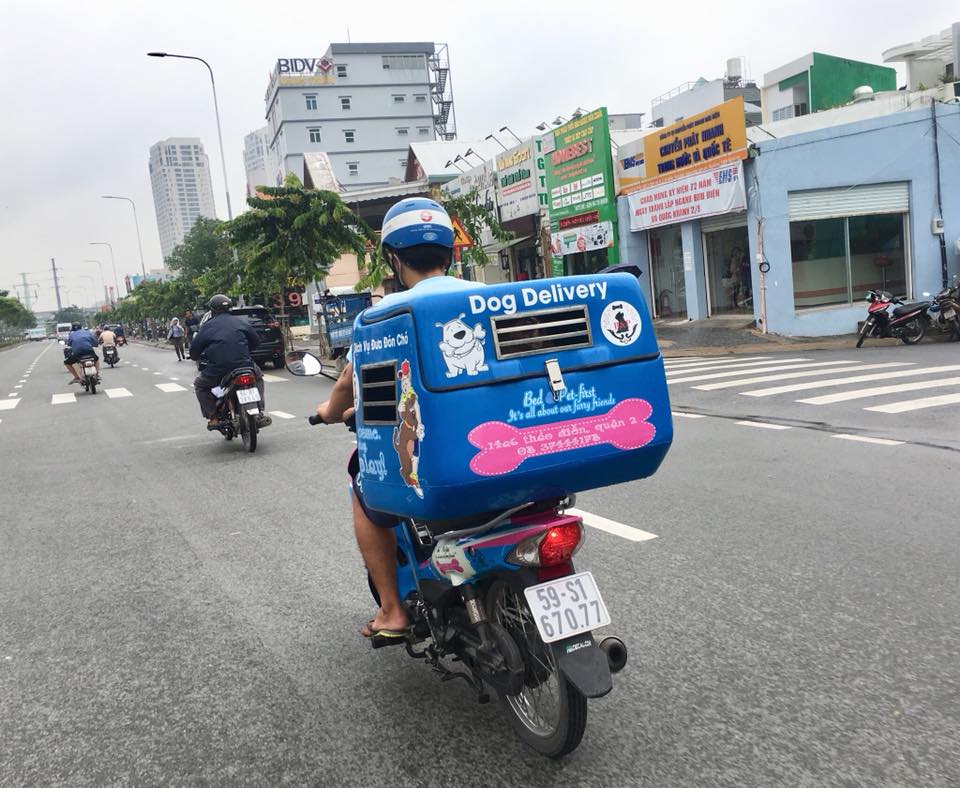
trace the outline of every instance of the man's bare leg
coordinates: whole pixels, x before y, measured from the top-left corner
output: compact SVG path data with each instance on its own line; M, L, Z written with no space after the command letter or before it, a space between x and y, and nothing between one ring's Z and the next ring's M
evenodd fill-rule
M354 525L357 542L367 568L380 597L381 606L373 621L371 629L382 629L399 630L406 628L408 624L407 616L401 605L396 584L396 539L392 529L378 527L367 517L355 496L351 496L353 508Z
M74 380L79 382L80 379L75 365L64 362L64 366L70 371L73 376Z

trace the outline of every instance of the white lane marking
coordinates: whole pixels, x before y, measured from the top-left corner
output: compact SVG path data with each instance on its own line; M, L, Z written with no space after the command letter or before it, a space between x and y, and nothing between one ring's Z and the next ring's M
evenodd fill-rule
M19 380L18 383L22 384L26 382L26 378L23 378Z
M150 371L150 369L146 367L141 367L141 370L144 371Z
M747 426L773 430L787 430L791 429L791 426L745 420L740 421L736 421L735 424L743 426Z
M14 389L20 389L23 387L22 384L18 384L14 386Z
M160 372L154 372L153 374L159 376L163 374Z
M714 370L721 371L728 369L749 368L753 367L811 361L811 359L797 357L776 360L772 359L767 359L743 362L738 361L730 362L705 362L694 365L689 365L678 368L667 368L666 375L679 376L694 372Z
M181 379L178 377L170 377L170 380L173 381L178 381Z
M866 436L847 434L835 434L830 437L853 441L879 445L892 446L903 445L904 441L899 441L887 439L874 438Z
M856 399L921 390L940 387L960 385L960 377L933 380L915 381L915 382L847 391L835 394L797 400L801 403L819 405L831 404Z
M849 361L832 361L811 363L789 364L777 366L768 366L752 369L721 372L713 372L668 380L668 384L694 382L718 379L741 378L746 375L755 375L761 373L774 373L789 372L790 370L809 369L854 363ZM730 385L739 385L739 382L735 382Z
M657 538L657 535L643 530L622 524L576 508L568 508L566 513L583 518L584 524L631 541L644 541Z
M960 370L960 365L949 365L937 367L920 368L872 374L797 383L739 393L748 396L760 397L825 387L901 378L945 372L954 372ZM912 366L907 361L903 366Z
M128 389L122 387L118 388L103 389L109 398L115 398L132 397L133 395Z
M286 412L280 411L270 411L269 413L273 416L283 419L294 419L295 415Z
M835 367L831 369L818 369L780 374L774 374L698 386L694 387L698 390L715 390L775 381L815 377L820 375L861 370L866 369L892 367L901 366L897 363L886 363L888 364L861 365L842 367ZM850 362L829 362L833 364Z
M277 383L278 382L287 382L286 378L268 374L263 374L263 380L269 382Z
M71 403L75 403L76 399L73 393L52 394L51 404L54 405Z
M11 410L17 407L21 399L17 398L15 399L0 400L0 410Z
M184 387L176 383L161 383L159 384L155 384L156 387L162 391L168 393L182 391L187 391Z
M8 394L8 397L12 397L11 398L20 396L18 392L12 392Z
M674 364L691 363L703 360L710 357L678 357L670 358L664 357L664 364Z
M688 413L682 412L672 411L672 416L677 417L695 419L699 419L706 418L706 416L702 414Z
M960 403L960 393L956 393L931 397L915 399L892 403L884 405L868 407L863 409L869 411L887 413L900 413L952 404Z

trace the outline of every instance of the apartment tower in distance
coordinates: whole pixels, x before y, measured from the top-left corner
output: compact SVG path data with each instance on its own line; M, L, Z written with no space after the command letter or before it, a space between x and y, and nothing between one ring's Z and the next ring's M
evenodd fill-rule
M275 62L265 96L268 143L274 171L274 182L281 182L288 171L303 177L304 153L325 152L341 185L348 190L381 185L404 178L409 143L456 138L456 125L447 45L430 42L406 42L402 43L334 43L323 53L306 53L309 57L282 57Z
M155 143L150 149L149 167L163 259L166 260L176 246L180 244L199 216L216 218L209 162L200 138L169 138Z

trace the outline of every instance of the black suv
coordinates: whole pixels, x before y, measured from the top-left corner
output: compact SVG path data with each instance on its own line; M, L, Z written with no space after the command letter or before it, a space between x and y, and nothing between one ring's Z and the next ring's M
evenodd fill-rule
M230 313L243 317L250 322L260 338L260 345L250 353L256 363L262 366L264 362L271 361L276 369L283 368L285 364L284 355L284 343L280 324L267 308L259 305L236 307L230 309Z

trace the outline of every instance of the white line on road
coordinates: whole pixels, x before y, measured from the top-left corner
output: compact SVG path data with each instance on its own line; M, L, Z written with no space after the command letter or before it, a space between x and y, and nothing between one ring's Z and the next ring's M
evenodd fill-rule
M667 375L679 376L694 372L713 370L722 371L726 369L749 368L753 367L810 361L810 358L799 358L773 359L766 359L742 361L737 360L714 362L700 362L696 364L665 368Z
M103 389L109 398L115 398L132 397L133 395L128 389L122 387L118 388Z
M860 365L810 370L778 374L774 374L756 377L703 385L694 387L698 390L715 390L729 388L744 385L753 385L759 383L815 377L820 375L869 369L901 366L899 363L888 363L886 364ZM828 362L832 364L839 364L851 362Z
M160 372L154 372L153 374L159 376L163 374Z
M170 380L173 381L178 381L181 379L178 377L170 377Z
M787 430L791 429L791 426L745 420L735 422L737 425L754 427L773 430Z
M0 410L11 410L17 407L21 399L17 398L17 399L0 400Z
M695 382L708 380L733 378L762 373L779 373L793 370L818 368L853 363L849 361L833 361L829 362L801 363L797 364L782 364L775 366L766 366L753 369L718 372L712 372L705 374L698 374L688 377L683 377L671 379L668 376L668 384ZM739 382L735 382L731 385L739 385Z
M834 394L798 400L804 404L823 405L863 398L921 390L940 387L960 385L960 377L933 380L917 381L907 383L846 391Z
M18 384L14 386L14 389L19 389L23 387L22 384Z
M571 508L566 510L568 514L581 517L586 525L629 540L638 542L657 538L657 535L629 526L602 517L576 508Z
M18 382L22 384L26 382L26 378L22 378L24 379L20 379Z
M12 392L8 394L8 397L18 397L20 393L16 392Z
M280 382L287 382L286 378L268 374L263 374L263 380L269 382L277 383Z
M56 405L60 404L75 403L76 399L73 393L52 394L51 404Z
M674 411L672 411L672 416L677 417L695 419L699 419L706 418L706 416L702 414L689 413Z
M853 441L879 445L892 446L903 445L904 441L899 441L887 439L874 438L866 436L847 434L833 434L833 438L843 439Z
M931 397L908 400L889 404L864 408L864 410L875 412L890 413L900 413L952 404L960 403L960 393L955 393Z
M155 384L156 387L162 391L168 393L182 391L187 391L184 387L176 383L161 383L159 384Z
M295 415L286 412L280 411L270 411L269 413L273 416L283 419L292 419L296 418Z
M146 367L141 367L141 370L144 371L150 371L150 369Z
M742 395L760 397L826 387L882 380L893 379L946 372L955 372L960 370L960 365L948 365L938 367L918 368L896 371L829 379L825 380L803 382L745 392L741 392ZM911 366L908 362L904 366Z

